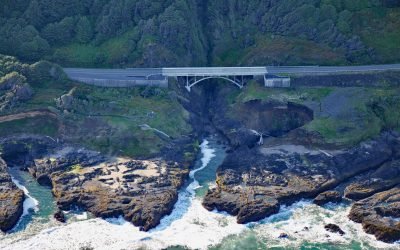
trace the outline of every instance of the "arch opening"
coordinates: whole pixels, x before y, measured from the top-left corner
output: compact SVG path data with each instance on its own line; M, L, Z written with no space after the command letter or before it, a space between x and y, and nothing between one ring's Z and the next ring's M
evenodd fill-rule
M220 76L211 76L207 77L204 77L198 80L196 80L192 83L189 82L189 77L187 77L187 81L186 86L187 89L190 93L191 88L201 82L206 80L213 79L220 79L225 80L237 86L241 89L243 88L243 80L241 81L235 80L237 79L232 79L228 77Z

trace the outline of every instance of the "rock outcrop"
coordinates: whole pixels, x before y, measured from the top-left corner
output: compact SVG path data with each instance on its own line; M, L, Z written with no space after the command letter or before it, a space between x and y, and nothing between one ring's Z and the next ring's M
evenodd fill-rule
M24 193L14 184L10 176L7 171L7 166L5 162L0 157L0 230L5 232L13 228L16 224L21 216L23 212Z
M367 233L375 235L377 239L385 242L392 243L400 240L400 185L383 192L377 193L370 197L357 202L353 206L348 217L352 220L358 223L362 223L363 228Z
M328 203L338 203L342 201L342 196L340 192L336 191L328 191L320 194L313 200L314 204L316 204L320 206L322 206Z
M35 165L28 169L39 180L51 183L57 204L62 210L68 210L73 206L78 206L94 214L95 216L105 218L122 216L127 220L146 231L158 225L162 217L170 213L178 198L178 190L183 184L188 175L189 169L175 162L168 162L162 159L142 160L136 160L124 158L107 158L96 152L73 148L65 148L44 158L35 160Z
M352 183L346 187L345 192L345 197L349 199L356 200L360 200L369 197L374 194L383 191L387 190L395 186L400 184L400 161L391 161L386 163L377 169L369 173L364 176L359 180Z
M244 148L239 149L228 155L223 164L219 168L217 174L217 187L209 190L203 202L204 207L210 210L216 209L236 215L238 223L245 223L258 220L277 212L280 204L289 204L304 198L314 198L318 195L337 186L355 176L377 169L383 164L390 161L396 157L397 136L387 133L376 139L362 143L358 146L347 150L333 151L312 150L302 146L286 145L261 147L255 150Z
M334 224L328 224L323 227L329 232L336 233L337 233L343 236L344 234L345 236L345 233L338 225Z

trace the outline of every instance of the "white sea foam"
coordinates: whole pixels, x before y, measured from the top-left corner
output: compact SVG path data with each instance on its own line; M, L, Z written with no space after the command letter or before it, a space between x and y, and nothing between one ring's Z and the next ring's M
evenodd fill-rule
M195 249L207 249L210 245L214 245L219 243L227 236L241 233L247 226L236 224L236 218L223 213L211 212L207 211L201 204L201 200L195 197L195 189L201 186L195 179L196 172L206 168L214 156L215 151L208 146L208 141L204 141L201 145L201 151L203 155L200 167L190 172L190 177L193 181L184 191L180 192L178 201L171 215L164 217L161 222L160 226L148 232L142 232L136 227L122 218L117 218L105 220L99 219L94 219L76 222L63 226L53 227L43 231L32 237L27 239L0 241L0 249L78 249L84 246L88 246L98 249L136 249L140 247L151 249L161 249L169 246L180 245L189 247Z
M307 201L302 201L288 207L283 207L279 213L264 220L259 223L250 224L249 226L254 227L254 232L261 237L267 238L270 246L283 247L298 247L305 243L333 243L341 245L350 245L352 242L357 241L365 245L366 249L399 249L400 247L398 244L388 244L378 241L371 235L367 234L363 231L362 226L348 219L348 215L351 207L343 205L330 206L326 208L322 208ZM346 234L342 236L336 233L332 233L325 230L324 226L330 223L337 224ZM281 233L286 233L289 237L288 239L278 239Z
M25 216L28 215L33 211L37 212L39 209L39 204L38 200L37 200L31 196L25 186L24 186L16 179L12 177L12 181L14 182L17 187L23 191L26 197L23 203L23 215L21 216Z
M193 181L186 189L180 192L178 200L171 215L164 217L158 227L148 232L142 232L136 227L122 218L118 218L103 220L98 218L83 221L73 222L64 226L54 225L47 229L27 235L26 233L13 237L0 240L0 249L10 250L21 249L79 249L83 247L90 247L101 250L110 249L161 249L170 246L180 245L195 249L206 249L210 246L219 244L229 235L239 235L230 239L240 240L241 236L250 234L267 243L269 247L298 249L303 243L333 243L348 246L354 241L361 242L361 249L400 249L400 245L386 244L378 241L372 236L367 234L362 230L362 226L349 220L347 216L351 207L343 205L324 208L315 205L308 201L302 201L287 207L283 206L279 213L257 223L250 223L246 225L240 225L236 223L236 218L222 213L210 212L203 208L200 198L195 198L195 189L201 187L195 178L195 174L206 167L215 155L214 149L209 148L207 140L201 144L202 159L200 167L190 172L190 177ZM338 224L345 232L344 237L334 233L327 232L324 227L328 223ZM285 239L279 239L280 233L286 233L289 237Z

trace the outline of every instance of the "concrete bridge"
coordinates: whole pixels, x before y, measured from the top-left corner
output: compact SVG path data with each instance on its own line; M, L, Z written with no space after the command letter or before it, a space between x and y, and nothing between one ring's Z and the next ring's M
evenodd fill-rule
M186 90L190 91L192 87L201 82L210 79L222 79L234 84L240 88L244 87L245 79L252 77L259 76L264 77L267 73L267 67L202 67L192 68L138 68L116 69L93 69L65 68L64 70L70 79L97 86L112 87L149 86L147 85L168 86L168 78L184 78Z
M266 67L199 67L195 68L162 68L162 75L168 77L181 77L185 78L186 82L185 88L190 92L191 88L197 84L203 81L210 79L221 79L225 80L234 84L240 88L243 88L244 84L245 77L265 76L267 73Z
M286 87L290 86L290 75L321 75L344 74L355 74L374 72L381 72L391 70L400 70L400 64L389 64L387 65L344 66L321 67L319 66L281 66L259 67L191 67L169 68L138 68L116 69L95 69L73 68L65 68L64 70L70 79L93 85L105 87L122 87L145 86L153 86L168 87L168 78L178 78L184 80L186 89L190 91L192 87L199 83L208 79L223 79L241 88L243 87L246 80L256 77L264 77L265 86L270 87ZM283 75L286 77L269 77L271 74L276 76Z

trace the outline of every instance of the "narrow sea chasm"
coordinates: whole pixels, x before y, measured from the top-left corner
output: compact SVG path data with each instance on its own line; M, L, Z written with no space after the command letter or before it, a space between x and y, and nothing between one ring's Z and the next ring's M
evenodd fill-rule
M373 236L368 235L362 231L361 225L351 222L347 217L350 207L346 205L329 205L324 208L319 207L308 201L301 201L290 206L282 206L279 213L256 223L242 225L236 224L236 218L227 214L214 211L209 213L201 204L203 198L210 185L215 185L215 174L218 167L223 162L225 155L225 148L217 143L216 139L210 138L201 143L201 151L193 169L190 173L190 180L188 185L180 191L178 200L172 213L164 218L159 226L148 232L142 232L136 227L122 218L107 219L91 218L83 220L71 220L65 225L61 225L50 218L55 208L48 210L43 206L47 204L54 204L49 189L38 185L27 173L22 173L29 181L19 182L29 191L32 198L38 200L38 209L31 217L39 219L30 219L25 226L18 230L5 236L0 236L0 249L14 250L19 249L113 249L207 249L215 250L246 249L340 249L400 249L399 245L386 244L376 241ZM327 232L323 227L328 223L336 223L345 231L346 235L342 236ZM287 234L287 238L280 238L280 234ZM39 188L46 193L35 191Z

